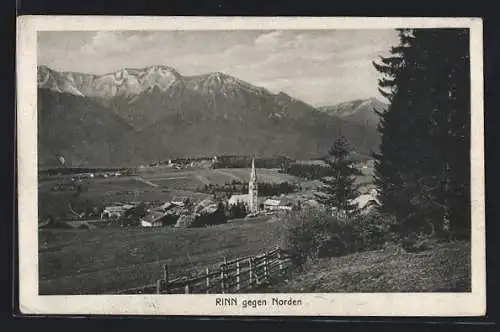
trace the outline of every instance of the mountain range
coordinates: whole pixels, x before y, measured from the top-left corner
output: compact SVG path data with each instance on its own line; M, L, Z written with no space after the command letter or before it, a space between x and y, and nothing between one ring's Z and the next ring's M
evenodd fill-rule
M384 103L376 98L372 97L367 99L358 99L341 103L336 105L318 107L318 110L355 124L372 128L377 128L379 121L379 117L374 110L381 112L387 110L388 105Z
M343 116L341 110L347 110L348 106L333 108L316 108L283 92L275 94L229 75L219 72L195 76L183 76L176 69L166 66L152 66L140 69L126 68L103 75L56 71L45 66L38 66L38 116L39 166L50 167L58 165L58 157L63 156L67 164L73 166L115 166L136 165L170 158L229 154L265 156L280 155L300 159L314 158L324 155L340 132L347 137L354 149L361 154L368 154L378 147L379 137L374 127L364 122L354 121L367 112L355 111L363 105L375 102L372 98L366 103L356 104L351 113L357 116Z

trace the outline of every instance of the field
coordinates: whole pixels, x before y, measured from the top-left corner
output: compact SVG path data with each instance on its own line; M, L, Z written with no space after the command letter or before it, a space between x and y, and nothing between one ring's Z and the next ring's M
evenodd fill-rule
M39 268L40 278L39 287L40 294L103 294L153 283L162 276L161 264L167 263L172 276L188 273L221 262L225 256L229 259L241 256L259 253L276 245L275 239L279 230L279 223L269 217L263 217L247 220L237 220L221 226L196 229L180 229L168 228L150 229L132 228L124 230L120 229L99 229L91 231L79 230L39 230Z
M153 169L139 173L140 177L163 187L170 187L172 186L184 189L195 189L206 184L214 184L222 185L234 181L249 182L250 168L199 169L177 170L175 169L161 168L157 170ZM294 176L279 173L277 169L256 169L258 180L260 182L273 183L290 182L297 183L300 179Z

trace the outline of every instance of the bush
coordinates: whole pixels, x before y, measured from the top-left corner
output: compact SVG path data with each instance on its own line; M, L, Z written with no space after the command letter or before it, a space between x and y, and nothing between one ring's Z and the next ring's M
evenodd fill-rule
M227 212L228 218L232 219L236 219L243 218L247 215L248 212L246 206L243 202L237 202L236 204L228 206L227 208Z
M350 219L343 219L335 217L325 209L309 209L292 214L288 220L285 241L285 249L290 255L296 265L301 266L312 260L319 258L340 256L356 252L380 249L388 242L396 241L395 235L391 230L393 220L382 215L375 213Z

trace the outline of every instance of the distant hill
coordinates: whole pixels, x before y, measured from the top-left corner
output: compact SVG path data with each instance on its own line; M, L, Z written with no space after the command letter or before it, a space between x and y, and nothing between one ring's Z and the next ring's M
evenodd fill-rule
M379 116L375 113L374 109L378 111L383 111L387 110L388 105L375 98L369 98L367 99L359 99L338 104L337 105L320 107L317 109L327 114L347 121L351 123L376 129L379 122Z
M275 94L223 73L212 73L196 76L183 76L174 69L166 66L153 66L141 69L124 69L100 76L89 74L56 71L41 65L38 69L39 105L39 164L46 166L57 165L59 156L63 156L70 166L116 166L133 165L172 158L229 154L265 156L278 155L301 159L313 158L324 155L340 132L347 137L358 153L367 154L378 147L379 138L375 130L319 111L310 105L282 92Z
M67 162L67 166L94 166L131 165L141 159L142 151L136 138L138 133L133 128L117 115L88 98L65 93L55 93L49 90L38 89L38 163L42 166L55 166L59 164L58 157L63 156Z

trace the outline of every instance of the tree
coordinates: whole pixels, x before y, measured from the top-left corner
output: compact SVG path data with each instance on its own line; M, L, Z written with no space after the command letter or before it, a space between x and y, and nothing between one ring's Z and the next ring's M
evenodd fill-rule
M432 232L441 232L448 228L467 233L470 229L469 204L469 181L470 93L468 45L468 33L466 29L401 29L399 45L391 49L391 55L380 59L374 66L382 76L379 82L379 92L391 102L388 111L379 114L380 118L379 131L382 137L380 152L375 155L375 179L382 211L393 214L401 228L408 232L418 231L430 225Z
M403 220L412 209L409 198L403 195L403 186L409 174L404 171L408 169L408 162L415 159L406 155L413 149L409 146L410 140L406 137L409 133L414 132L412 120L409 115L413 112L414 108L409 106L408 100L413 92L412 82L410 78L414 73L412 48L413 38L412 31L407 29L398 29L400 41L399 45L391 48L389 57L381 57L379 63L374 62L374 66L382 76L379 80L379 91L390 103L387 111L374 110L381 118L377 129L381 135L380 151L374 154L375 161L374 180L378 190L381 212L394 214L398 220Z
M320 179L322 183L319 189L319 192L314 194L320 203L330 208L352 215L356 214L358 211L357 205L351 201L359 195L354 187L355 176L357 172L354 167L354 163L350 158L351 149L346 139L341 134L337 139L329 150L330 158L324 158L329 167L328 175Z
M140 204L128 210L121 216L120 220L120 224L123 226L134 226L139 224L140 222L140 218L144 217L147 213L147 207L145 203L141 202Z

